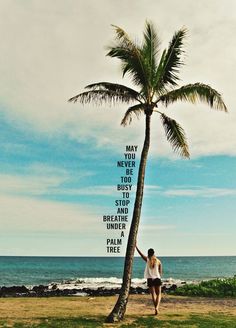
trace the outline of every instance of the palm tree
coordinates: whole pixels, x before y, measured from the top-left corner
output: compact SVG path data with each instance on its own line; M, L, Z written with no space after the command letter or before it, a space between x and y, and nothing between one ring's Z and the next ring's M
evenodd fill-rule
M125 31L119 27L114 26L116 34L115 44L109 47L108 56L117 58L121 61L123 77L127 73L138 90L123 85L106 82L101 82L89 85L85 87L86 91L75 96L68 100L74 103L78 101L83 104L94 102L99 105L106 103L112 104L118 102L129 104L133 104L127 110L120 124L124 126L131 123L134 116L139 117L143 113L145 117L145 137L139 165L136 194L132 219L129 234L126 253L123 276L123 281L119 297L112 311L106 319L107 322L113 322L121 320L124 316L128 299L131 281L133 259L141 212L144 186L145 170L148 154L150 142L150 123L153 112L159 115L163 124L167 139L172 146L174 151L178 152L182 157L189 158L189 152L184 130L176 121L159 110L161 106L165 107L177 101L186 101L194 104L200 101L207 104L212 108L219 110L228 111L220 94L208 85L201 83L188 84L178 88L179 76L179 70L183 63L182 59L183 51L183 41L186 36L187 31L184 27L175 33L167 48L160 54L160 42L154 27L152 23L146 21L143 37L143 42L139 44L133 41Z

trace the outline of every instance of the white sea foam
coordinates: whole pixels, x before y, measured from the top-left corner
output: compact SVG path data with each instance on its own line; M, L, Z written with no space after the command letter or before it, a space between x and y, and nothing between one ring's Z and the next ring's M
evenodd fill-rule
M113 277L103 277L97 278L93 277L89 278L88 277L86 278L80 278L68 280L60 282L54 282L50 284L49 285L49 289L51 289L55 288L55 284L58 289L73 289L82 290L83 288L87 288L93 290L95 290L99 288L109 289L120 288L122 283L122 279L121 278ZM131 281L131 286L135 288L139 287L143 288L147 287L145 279L135 278L134 277ZM169 278L167 279L163 279L163 285L165 285L169 287L174 284L178 286L179 286L184 283L182 280Z

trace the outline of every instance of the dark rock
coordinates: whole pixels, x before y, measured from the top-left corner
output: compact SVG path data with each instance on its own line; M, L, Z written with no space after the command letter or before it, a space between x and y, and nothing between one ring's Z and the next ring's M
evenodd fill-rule
M175 291L177 289L177 285L176 284L172 284L168 290L171 291Z
M20 295L21 294L25 294L29 292L29 290L24 286L17 286L7 287L3 286L0 290L0 296L15 296L16 294Z
M96 289L83 288L79 288L67 289L69 288L61 289L58 288L57 284L55 284L50 287L43 285L35 286L30 290L23 286L4 287L0 288L0 297L9 297L7 296L16 297L53 297L68 296L72 296L76 294L84 293L91 297L98 296L109 296L116 295L120 293L120 288L105 289L104 287L100 287ZM132 294L146 294L149 292L145 284L143 287L131 287L130 292ZM173 291L174 286L171 286Z
M167 290L167 288L164 284L161 289L163 293L164 291L164 294Z
M53 284L51 288L53 290L57 289L58 288L57 284Z
M37 293L41 293L47 290L48 290L48 286L40 285L38 286L34 286L32 289L32 291L35 291Z

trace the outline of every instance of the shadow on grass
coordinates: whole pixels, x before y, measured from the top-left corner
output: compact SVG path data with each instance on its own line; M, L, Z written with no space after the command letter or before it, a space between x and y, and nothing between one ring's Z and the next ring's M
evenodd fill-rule
M167 319L160 319L157 317L141 317L135 320L131 323L124 324L120 323L120 324L109 325L109 327L126 328L136 328L134 327L143 328L167 327L172 328L197 328L236 328L236 316L211 313L207 315L199 314L192 314L187 317L180 318L177 313L174 317L167 315ZM105 317L101 317L91 318L86 317L72 318L59 318L37 319L41 321L36 323L22 322L15 323L10 327L15 328L79 328L77 327L86 328L96 328L107 327L104 324ZM9 327L6 321L0 321L0 327L5 328Z
M180 327L197 328L195 327L204 328L236 328L236 317L231 315L211 314L206 315L198 314L191 314L188 318L175 320L176 319L160 319L156 317L146 317L140 318L134 321L130 324L125 324L120 326L119 328L131 328L140 327L138 328L151 327L153 328L158 327L166 327L174 328Z
M78 317L80 318L56 318L40 319L40 322L36 323L22 322L15 323L10 327L15 328L76 328L80 327L97 328L103 327L103 323L106 317L96 318ZM6 322L0 322L0 327L5 328L5 327L9 327Z

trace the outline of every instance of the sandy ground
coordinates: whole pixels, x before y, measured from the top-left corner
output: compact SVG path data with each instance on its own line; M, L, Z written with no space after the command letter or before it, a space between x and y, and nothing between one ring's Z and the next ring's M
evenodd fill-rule
M59 317L92 316L106 316L113 307L117 297L70 297L64 298L57 297L59 298L0 298L0 313L1 319L14 321L24 319L31 319L50 317ZM162 302L160 308L160 312L159 316L164 318L166 315L177 314L183 316L192 313L211 313L215 312L225 314L236 315L236 299L219 299L197 298L170 296L163 296ZM152 301L149 295L131 295L129 301L127 308L126 316L132 318L136 317L153 315Z

